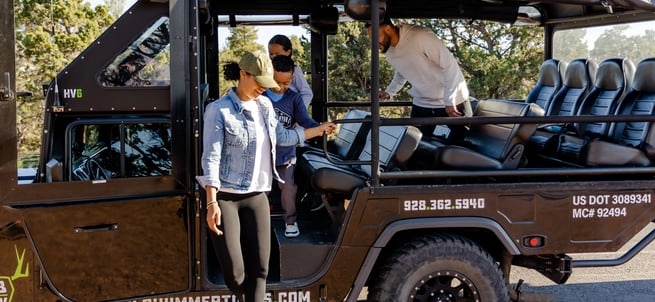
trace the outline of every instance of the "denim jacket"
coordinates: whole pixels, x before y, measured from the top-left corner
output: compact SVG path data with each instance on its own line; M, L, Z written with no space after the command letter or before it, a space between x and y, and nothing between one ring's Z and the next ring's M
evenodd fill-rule
M204 117L204 127L202 165L207 185L215 187L219 190L223 187L239 190L248 190L252 181L255 157L256 140L254 136L256 123L248 110L244 109L238 96L233 88L223 97L207 105ZM272 169L274 179L281 180L275 168L276 145L287 146L299 144L305 140L304 131L302 127L291 129L285 129L278 121L270 100L263 95L254 100L258 103L266 124L271 144Z

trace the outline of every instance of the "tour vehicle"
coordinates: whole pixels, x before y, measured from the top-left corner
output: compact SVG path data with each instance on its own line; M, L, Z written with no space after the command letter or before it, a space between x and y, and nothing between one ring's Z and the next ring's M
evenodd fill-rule
M620 35L615 27L646 31L653 27L655 3L638 0L547 0L525 1L497 0L259 0L243 1L193 0L187 1L139 0L46 86L41 148L33 180L17 173L16 99L26 94L17 91L15 71L14 12L11 1L0 2L0 184L0 301L237 301L225 284L206 226L204 192L195 179L203 173L200 167L204 106L219 98L218 27L273 24L309 27L311 48L309 75L314 96L310 113L319 122L340 111L337 134L312 141L300 148L296 177L304 204L317 199L325 208L313 212L301 206L299 238L285 238L282 216L272 212L272 242L266 301L520 301L520 283L515 286L509 282L513 265L534 269L558 284L565 283L576 267L616 266L627 262L655 238L652 231L616 259L576 260L571 255L617 251L655 220L655 165L655 48L639 47L644 57L630 57L619 50L594 57L569 57L557 48L567 33L614 37L606 46L635 48L630 35ZM479 99L472 117L453 119L380 116L382 106L410 106L410 101L380 101L378 33L380 17L396 19L444 19L483 20L543 28L544 59L527 98ZM368 22L371 27L371 94L368 103L329 99L329 89L341 83L329 81L328 36L336 33L343 22ZM443 140L447 130L428 137L418 131L419 124L468 124L466 144L450 145Z

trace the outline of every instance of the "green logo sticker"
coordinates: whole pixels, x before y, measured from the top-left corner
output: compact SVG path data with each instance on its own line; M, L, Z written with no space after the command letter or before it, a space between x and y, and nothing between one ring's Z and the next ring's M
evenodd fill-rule
M18 279L29 276L29 263L26 263L24 270L22 269L26 250L24 248L20 256L19 255L17 247L15 246L16 255L17 259L17 266L15 272L12 276L0 276L0 302L11 302L13 298L14 289L13 282Z

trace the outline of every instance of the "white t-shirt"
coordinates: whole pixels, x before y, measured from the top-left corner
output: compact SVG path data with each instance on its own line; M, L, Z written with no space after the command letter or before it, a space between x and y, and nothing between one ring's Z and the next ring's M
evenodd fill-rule
M441 108L459 104L468 99L469 93L465 79L454 56L440 40L430 29L414 25L404 24L399 25L399 44L390 47L386 53L386 59L393 66L395 71L393 79L386 88L386 92L392 95L398 92L408 80L412 87L408 92L413 98L413 103L418 106L428 108Z
M230 189L231 188L221 188L221 191L233 193L265 192L270 191L272 186L272 164L273 166L271 144L264 116L261 113L258 101L245 101L240 104L250 112L255 123L255 130L256 148L254 165L252 178L250 186L247 190L243 191Z

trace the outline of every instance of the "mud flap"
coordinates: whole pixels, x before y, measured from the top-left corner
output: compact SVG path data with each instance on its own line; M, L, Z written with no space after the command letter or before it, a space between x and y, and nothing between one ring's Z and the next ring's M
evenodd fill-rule
M543 275L557 284L565 284L572 272L572 258L564 254L560 254L558 255L524 257L515 257L513 261L514 265L522 266L531 268L539 272Z

